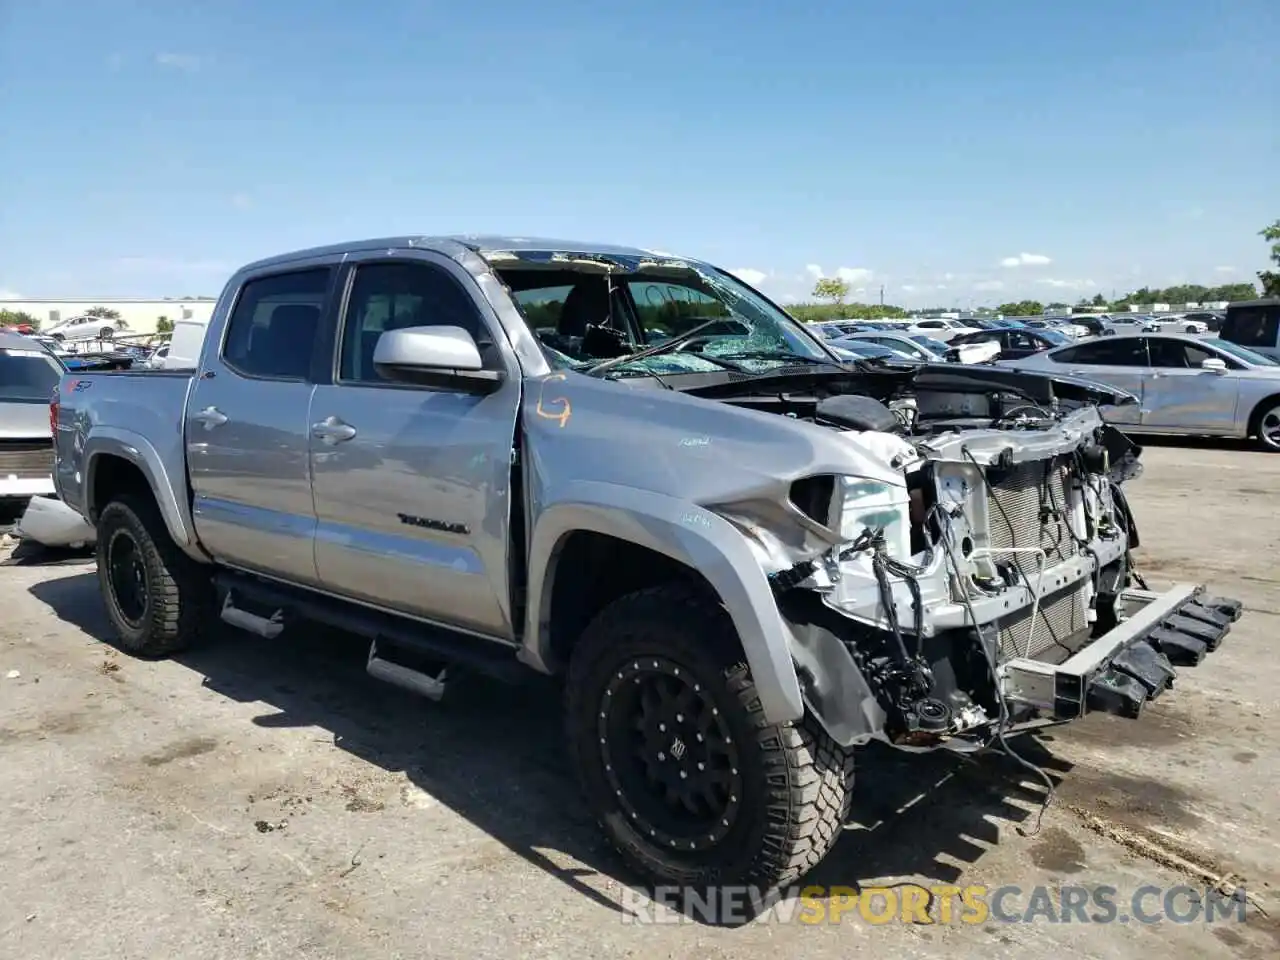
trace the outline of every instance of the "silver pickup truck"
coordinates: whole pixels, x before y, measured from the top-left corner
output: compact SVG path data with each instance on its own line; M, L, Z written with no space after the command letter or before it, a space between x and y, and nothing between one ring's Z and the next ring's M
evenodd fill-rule
M323 621L367 638L369 673L435 698L467 670L507 679L563 674L569 751L600 825L634 866L658 883L777 886L795 881L827 853L849 808L854 749L875 739L909 751L1011 749L1007 737L1100 710L1131 717L1222 641L1241 605L1184 583L1159 594L1133 586L1137 529L1120 485L1139 470L1139 449L1101 419L1097 407L1133 403L1132 396L1081 380L986 367L841 360L764 295L711 264L654 251L573 243L465 236L384 239L302 251L245 266L223 290L194 370L66 374L52 403L58 494L96 525L100 589L123 647L139 655L163 656L195 641L219 618L270 640L295 621Z

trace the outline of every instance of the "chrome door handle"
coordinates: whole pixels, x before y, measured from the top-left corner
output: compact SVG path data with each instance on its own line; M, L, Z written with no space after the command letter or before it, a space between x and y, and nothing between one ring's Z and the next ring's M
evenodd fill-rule
M313 424L311 430L312 436L327 444L334 444L352 439L356 436L357 432L355 428L336 417L331 416L322 421Z
M222 413L214 406L209 406L202 410L192 414L191 419L202 423L206 429L212 429L213 427L223 425L228 421L228 417Z

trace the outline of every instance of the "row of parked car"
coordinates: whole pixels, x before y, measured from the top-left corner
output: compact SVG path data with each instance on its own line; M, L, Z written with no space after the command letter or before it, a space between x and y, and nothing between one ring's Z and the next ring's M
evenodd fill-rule
M891 321L834 321L814 325L817 331L837 353L861 357L904 358L919 362L942 362L979 363L1026 355L1070 342L1089 334L1086 328L1063 330L1044 321L1023 322L1009 319L971 320L930 319L915 322Z
M1255 438L1263 449L1280 452L1280 298L1235 304L1221 314L1207 312L1156 317L1137 315L986 320L868 321L839 321L817 325L833 349L863 357L930 362L994 363L1024 370L1074 376L1107 385L1138 397L1140 403L1110 410L1107 419L1129 433L1153 433Z
M1095 314L1066 317L1027 317L968 319L933 318L910 320L836 320L813 325L834 347L863 356L899 354L918 360L952 360L969 363L998 359L1015 359L1088 337L1140 332L1174 332L1202 335L1219 329L1224 319L1221 313L1207 312L1155 315L1135 314Z

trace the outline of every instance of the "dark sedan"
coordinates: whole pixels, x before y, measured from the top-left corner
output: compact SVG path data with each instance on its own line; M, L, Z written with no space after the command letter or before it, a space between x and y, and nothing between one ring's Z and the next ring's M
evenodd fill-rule
M1009 360L1023 358L1050 348L1061 346L1074 341L1057 331L1049 329L1014 328L1010 329L984 330L956 336L949 342L952 348L965 344L995 342L1000 345L1000 352L993 360Z

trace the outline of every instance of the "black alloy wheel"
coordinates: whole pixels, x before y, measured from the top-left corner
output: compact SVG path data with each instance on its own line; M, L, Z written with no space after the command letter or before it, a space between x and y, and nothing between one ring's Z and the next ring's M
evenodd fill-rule
M135 628L140 627L146 618L150 597L147 573L141 549L130 530L122 527L113 531L106 548L107 564L107 580L116 609L127 624Z
M727 835L736 820L743 790L738 749L727 722L702 684L688 670L669 658L635 658L618 670L606 689L598 726L602 762L618 801L640 831L658 843L674 849L696 851L710 849Z

